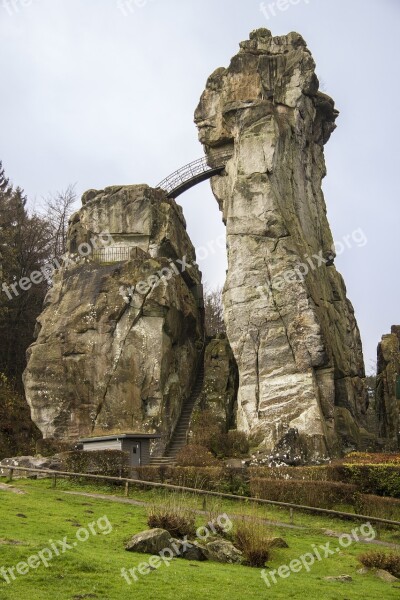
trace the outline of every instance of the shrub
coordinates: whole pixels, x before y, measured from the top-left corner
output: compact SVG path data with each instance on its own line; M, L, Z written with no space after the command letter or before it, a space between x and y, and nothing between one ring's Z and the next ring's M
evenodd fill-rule
M52 438L43 439L37 440L36 445L36 453L46 457L51 457L56 454L71 451L73 451L74 444L65 442Z
M206 490L237 494L246 496L250 495L248 476L245 470L239 469L230 469L218 463L220 466L206 467L168 467L164 466L158 467L152 467L150 466L137 468L139 479L145 481L149 481L162 482L180 486Z
M327 467L329 479L336 481L353 484L358 486L361 492L368 494L372 494L382 496L390 496L396 498L400 498L400 466L390 465L368 464L335 464Z
M400 453L373 453L351 452L345 456L345 457L341 462L345 464L366 464L370 465L374 464L385 465L400 465Z
M247 435L243 432L235 430L231 430L226 433L222 433L215 439L213 441L210 449L218 458L238 458L249 455L248 454L250 446Z
M354 504L354 496L357 491L357 486L335 482L313 481L283 480L274 480L259 478L250 479L250 492L252 496L280 502L298 504L312 507L325 508L333 508L339 504Z
M168 480L171 484L185 487L189 487L197 489L204 489L212 491L220 491L221 482L224 480L224 468L222 467L179 467L171 468L167 474Z
M184 504L183 497L179 497L168 495L164 499L162 504L155 504L150 507L148 511L148 517L147 522L150 528L159 528L167 530L173 537L182 538L186 536L192 537L195 533L195 516Z
M224 431L222 423L216 419L214 413L210 410L205 410L197 413L192 422L192 428L191 443L194 445L199 445L205 447L211 451L214 445L217 441L219 437Z
M264 567L266 562L269 558L271 541L268 532L259 522L254 519L248 518L243 518L235 523L234 542L238 549L242 551L245 560L245 564L249 566L260 568Z
M75 451L67 452L62 455L62 459L66 470L75 473L100 474L112 477L129 477L130 471L128 459L128 453L117 450L107 450L87 451L77 450Z
M382 569L387 571L396 577L400 577L400 554L396 552L392 552L388 553L376 551L372 551L360 555L358 559L365 567L369 568L373 568Z
M357 494L355 496L355 509L356 513L373 517L400 521L400 500L373 495Z
M207 448L199 445L192 444L183 447L178 453L176 459L177 465L182 466L196 466L201 467L218 465L219 464L218 460L214 458Z
M192 434L191 439L193 444L200 445L205 447L216 456L220 458L238 458L248 455L250 446L249 440L247 436L244 432L233 430L226 432L223 423L215 417L214 413L210 410L205 410L197 414L192 425Z

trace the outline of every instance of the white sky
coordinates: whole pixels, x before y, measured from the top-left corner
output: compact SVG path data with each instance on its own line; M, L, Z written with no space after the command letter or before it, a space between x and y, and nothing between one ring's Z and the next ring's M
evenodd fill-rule
M328 175L324 183L329 218L336 241L361 228L369 240L363 248L355 244L336 259L337 268L343 273L362 333L367 371L375 360L377 343L383 333L388 333L392 324L400 323L399 222L398 174L400 167L398 106L400 87L398 72L400 17L400 0L296 0L290 0L283 11L274 3L273 11L267 8L267 17L261 12L259 0L133 0L47 0L0 0L0 71L2 75L0 153L7 175L27 192L32 206L48 193L76 182L79 195L88 188L101 189L107 185L145 183L155 185L176 168L203 155L192 116L209 74L220 66L225 66L252 29L267 26L275 36L295 30L302 34L313 54L324 90L334 98L340 113L337 129L326 147ZM194 245L202 247L225 231L208 182L180 197ZM224 281L226 258L222 250L201 263L204 279L213 286Z

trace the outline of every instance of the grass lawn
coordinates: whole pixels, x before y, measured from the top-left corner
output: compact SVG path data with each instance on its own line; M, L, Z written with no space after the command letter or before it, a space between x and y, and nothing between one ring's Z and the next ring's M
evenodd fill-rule
M129 553L124 550L124 543L134 534L147 528L145 507L119 503L63 493L69 491L122 494L122 490L110 490L109 486L82 485L61 480L53 490L49 480L15 480L14 485L27 493L22 495L0 490L0 567L13 567L35 554L66 536L71 548L49 562L48 569L41 564L23 576L15 572L16 580L7 584L0 575L0 600L78 600L86 598L116 600L139 598L146 600L161 598L165 600L202 600L208 597L213 600L242 600L250 598L305 599L317 597L321 600L392 599L400 597L400 584L383 583L372 575L359 575L356 570L360 568L356 556L367 550L384 548L355 543L314 564L309 573L302 569L268 588L261 578L261 570L240 566L174 559L169 566L163 565L129 585L121 575L121 568L131 569L149 558L145 555ZM305 553L312 552L312 544L325 544L329 541L333 549L339 546L339 539L327 537L320 529L326 528L341 532L349 532L360 523L296 513L293 522L303 529L271 527L271 534L284 537L290 547L286 549L274 549L266 570L276 569ZM287 511L266 507L254 507L244 503L222 501L217 504L214 500L207 503L213 514L250 514L281 522L290 522ZM89 535L87 541L77 541L76 534L104 516L111 522L112 531L105 536L94 526L98 533ZM131 490L130 498L146 502L162 499L163 493L156 491ZM379 539L400 543L400 531L380 529ZM326 582L322 577L349 574L354 580L348 583ZM185 497L185 501L194 508L201 509L203 500L197 497ZM198 525L205 525L209 518L200 514L197 519Z

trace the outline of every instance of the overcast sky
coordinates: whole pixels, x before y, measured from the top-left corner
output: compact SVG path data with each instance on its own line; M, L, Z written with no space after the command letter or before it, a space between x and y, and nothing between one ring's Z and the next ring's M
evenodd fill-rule
M0 0L0 66L2 79L0 153L7 175L28 194L31 206L40 204L41 198L74 182L79 195L88 188L101 189L107 185L146 183L154 185L177 168L203 155L192 116L208 77L218 66L227 66L239 45L254 28L267 27L277 36L295 30L303 35L315 59L323 90L334 98L340 113L338 126L326 148L328 175L323 184L334 238L339 242L361 228L369 242L362 246L354 242L335 261L344 276L362 334L367 371L375 360L377 343L383 333L388 333L392 324L400 323L399 220L399 62L400 0L290 0L287 4L265 0L263 13L259 0L45 0ZM208 181L180 197L191 238L199 248L225 232ZM201 263L204 278L212 287L224 281L226 258L222 250Z

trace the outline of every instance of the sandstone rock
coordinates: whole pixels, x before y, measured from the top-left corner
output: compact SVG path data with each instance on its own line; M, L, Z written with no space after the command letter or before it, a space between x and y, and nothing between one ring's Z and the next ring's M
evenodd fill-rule
M378 348L376 399L375 409L378 422L378 435L382 438L386 439L388 443L387 448L394 450L398 448L398 438L400 426L400 399L397 388L398 382L400 378L400 326L393 326L390 334L383 336Z
M200 411L208 410L215 418L215 420L223 425L226 430L234 427L236 422L237 404L238 374L236 363L228 341L225 336L220 335L216 338L210 340L206 346L204 358L204 381L202 391L193 414L194 422Z
M223 298L228 338L239 369L238 427L249 433L262 433L264 449L273 453L278 446L290 455L290 461L320 461L339 453L343 437L357 444L357 429L364 426L368 404L361 341L352 305L347 298L344 282L334 265L335 254L321 183L326 173L323 148L336 126L337 111L331 98L319 91L314 61L301 36L296 33L274 38L267 29L254 31L226 69L218 69L210 77L195 115L199 133L211 166L216 152L224 151L230 156L224 173L212 179L212 189L221 209L227 232L228 269Z
M203 335L201 275L195 263L195 251L189 239L181 209L161 191L140 185L108 188L102 191L91 190L84 195L82 209L71 217L68 241L70 263L62 265L53 278L53 285L46 298L44 310L38 320L37 340L28 350L28 364L24 376L26 394L33 418L45 437L68 441L89 435L136 431L162 433L161 443L165 445L180 415L182 403L190 394ZM83 244L90 244L96 248L86 259L79 259L79 251Z
M243 562L242 552L235 547L232 543L226 540L216 540L211 542L207 543L204 551L207 558L212 561L223 563L235 564L239 564Z
M134 535L125 548L127 551L140 553L153 554L157 554L163 550L171 547L171 536L168 531L156 528L149 530Z
M196 541L191 541L192 547L184 549L179 555L181 558L192 561L203 561L207 560L207 555L205 547ZM175 542L179 542L179 540L175 540Z
M397 578L387 571L382 569L376 569L374 572L375 576L382 580L383 581L389 583L394 583L400 581L400 579Z
M0 475L8 475L9 468L14 466L19 467L24 467L32 469L38 469L61 470L63 466L61 458L57 456L50 457L34 456L20 456L3 459L0 463ZM28 471L15 471L13 475L14 479L36 476L34 477L42 478L46 477L46 474L42 473L35 474Z

